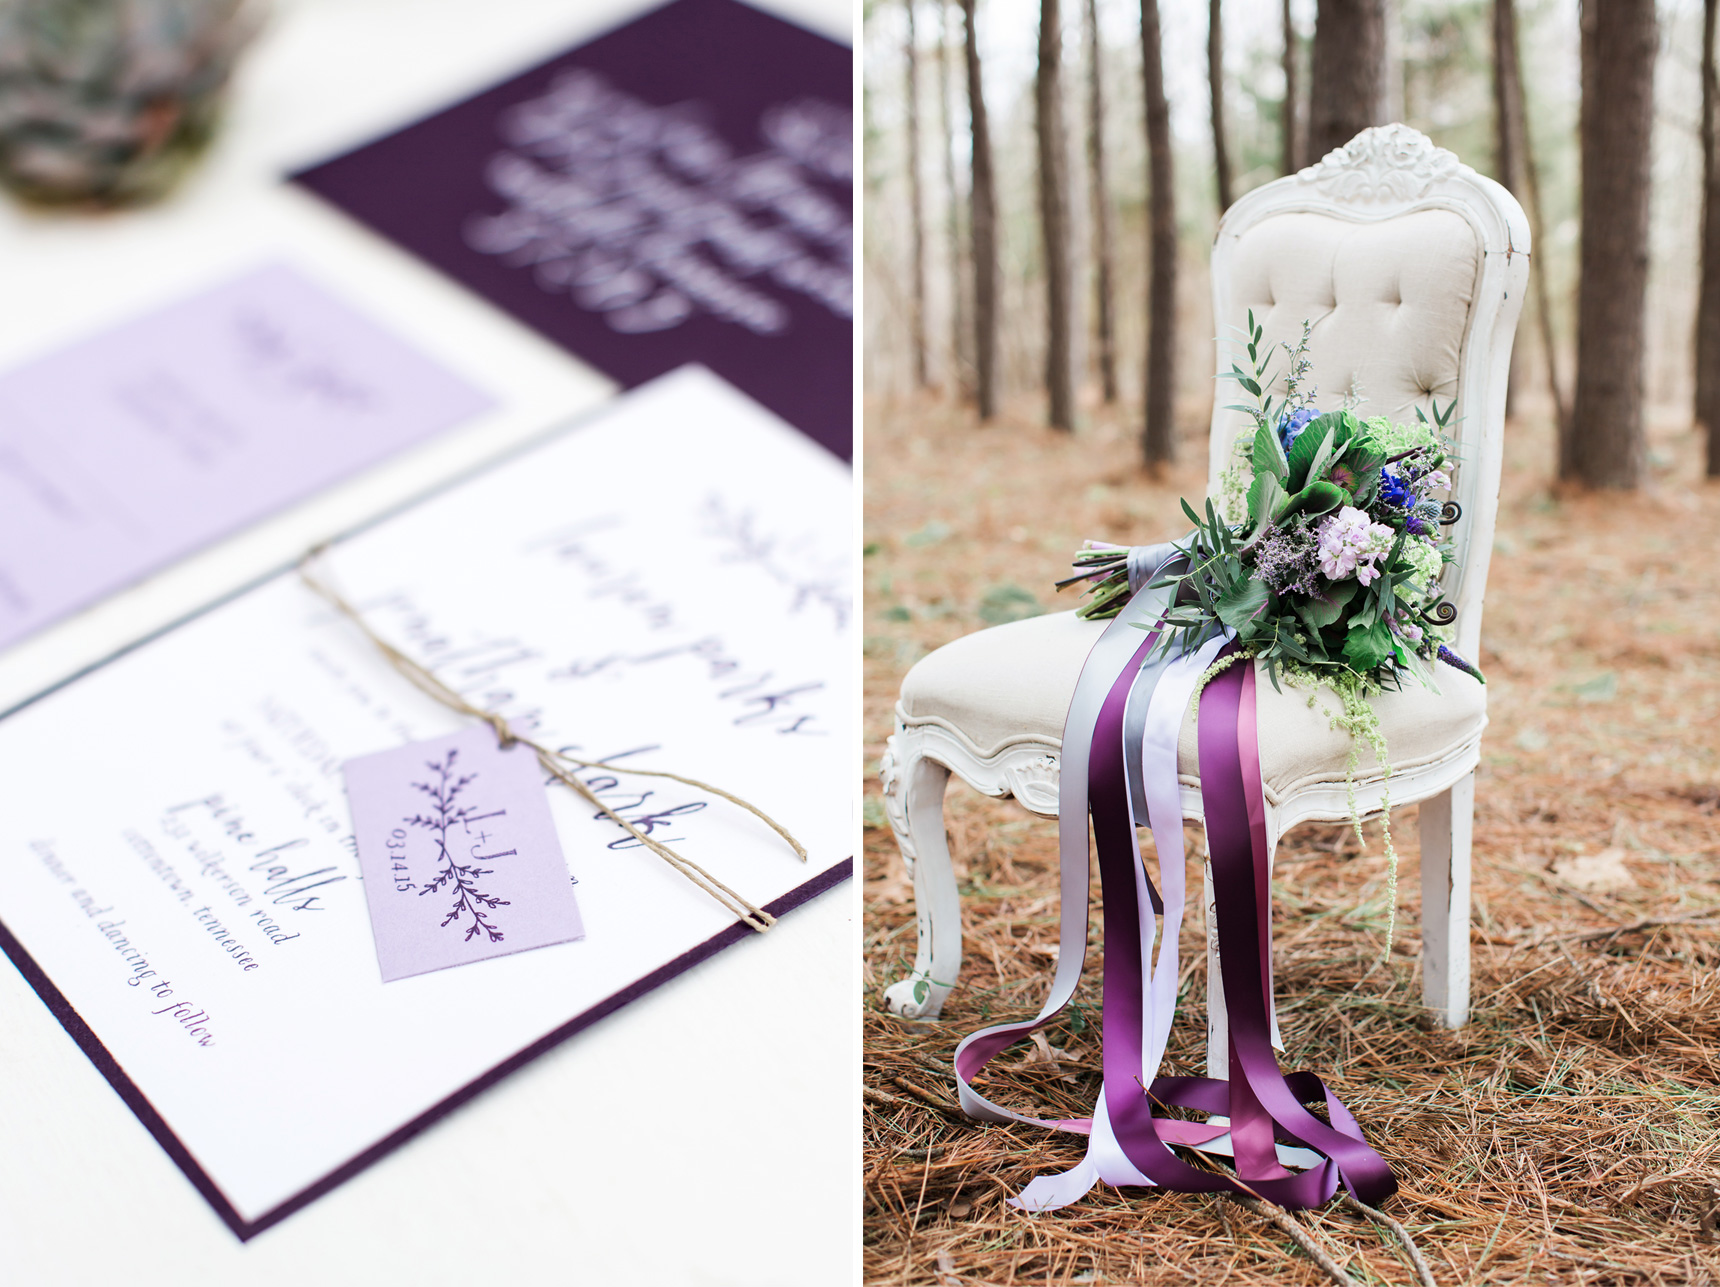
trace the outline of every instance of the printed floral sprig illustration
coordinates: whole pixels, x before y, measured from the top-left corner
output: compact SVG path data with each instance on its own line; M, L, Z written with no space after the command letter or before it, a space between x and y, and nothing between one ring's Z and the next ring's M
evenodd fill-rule
M503 931L484 915L484 911L510 905L509 901L483 893L478 886L478 879L494 870L458 864L449 851L446 833L456 824L464 825L474 812L472 805L456 805L457 798L478 777L476 773L454 777L457 750L451 748L443 760L425 765L437 778L435 784L415 782L411 786L429 797L436 807L434 816L417 814L404 820L406 825L420 827L433 833L439 848L441 870L420 892L420 896L451 887L455 895L451 909L439 926L446 927L458 921L463 913L470 913L472 920L463 937L468 941L482 930L492 943L504 941Z

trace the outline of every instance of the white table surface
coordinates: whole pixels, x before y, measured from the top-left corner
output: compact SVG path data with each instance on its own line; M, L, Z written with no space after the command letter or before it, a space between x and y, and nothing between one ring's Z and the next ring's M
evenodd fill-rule
M847 883L563 1044L309 1207L243 1245L230 1233L9 964L0 960L0 1283L28 1287L93 1284L487 1284L520 1283L815 1285L856 1282L859 1220L855 885ZM413 259L279 180L279 176L406 123L650 7L628 0L280 0L237 81L225 132L199 172L170 202L151 210L106 217L41 218L0 200L0 369L273 258L290 260L499 397L497 412L302 504L0 654L0 711L291 559L296 552L613 396L613 383ZM760 5L846 43L852 36L847 0L770 0ZM672 1121L658 1107L691 1103L695 1113Z

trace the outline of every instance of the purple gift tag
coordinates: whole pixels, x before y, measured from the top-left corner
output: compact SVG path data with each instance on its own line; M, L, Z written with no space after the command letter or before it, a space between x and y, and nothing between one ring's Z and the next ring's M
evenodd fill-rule
M584 933L570 879L550 815L542 773L533 752L519 745L503 751L490 727L478 726L454 734L347 761L343 768L379 963L384 982L580 938Z
M678 0L428 119L294 177L303 184L631 388L688 362L703 363L844 459L852 451L852 50L734 0Z

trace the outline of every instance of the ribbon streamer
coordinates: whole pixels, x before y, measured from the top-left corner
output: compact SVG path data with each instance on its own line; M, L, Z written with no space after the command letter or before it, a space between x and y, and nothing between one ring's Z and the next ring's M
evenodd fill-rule
M1294 1211L1322 1204L1343 1184L1352 1195L1375 1206L1397 1188L1390 1171L1343 1103L1309 1072L1283 1073L1274 1054L1276 1026L1271 1004L1270 853L1260 769L1253 666L1227 666L1203 691L1197 728L1201 789L1213 883L1220 975L1208 989L1223 1001L1229 1035L1228 1078L1158 1076L1177 999L1179 937L1185 893L1177 738L1190 695L1213 661L1236 651L1227 631L1178 656L1153 655L1172 589L1143 589L1183 557L1172 544L1129 551L1131 599L1089 653L1066 720L1060 779L1061 942L1072 950L1060 952L1050 995L1034 1020L981 1029L957 1046L955 1068L963 1110L983 1120L1017 1121L1090 1134L1086 1158L1068 1173L1037 1178L1011 1203L1038 1212L1075 1202L1097 1182L1154 1185L1185 1192L1229 1191L1262 1197ZM1072 996L1084 965L1089 868L1088 815L1100 867L1106 934L1103 986L1103 1087L1092 1119L1042 1120L1015 1113L984 1098L969 1083L1003 1049L1057 1018ZM1163 896L1146 874L1134 827L1142 822L1153 827ZM1234 1175L1194 1166L1171 1150L1175 1145L1234 1158ZM1169 1117L1172 1106L1206 1113L1204 1123ZM1307 1103L1323 1103L1329 1122L1308 1111Z

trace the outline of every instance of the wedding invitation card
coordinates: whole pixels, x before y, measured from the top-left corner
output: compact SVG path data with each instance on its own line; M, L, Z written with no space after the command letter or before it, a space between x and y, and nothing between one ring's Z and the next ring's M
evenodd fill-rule
M298 181L630 387L691 360L706 365L847 460L852 452L852 52L847 48L733 0L678 0L427 120L297 175Z
M462 777L501 772L496 730L429 697L293 571L284 571L1 718L0 945L191 1181L242 1238L256 1233L325 1192L512 1069L752 931L602 812L560 784L540 786L565 869L553 896L487 874L536 841L515 777L453 790ZM848 876L851 838L850 475L833 457L706 371L689 367L633 392L584 423L334 544L314 566L371 630L520 735L602 767L578 771L587 790L644 836L667 843L755 904L780 914ZM491 897L489 930L521 933L520 950L471 959L445 951L473 922L416 915L458 896L424 847L439 825L442 855L454 840ZM362 862L343 770L416 742L449 736L405 768L415 808L359 782L384 846L401 845L403 861ZM805 863L758 818L722 798L629 768L663 770L716 784L768 813L806 845ZM393 958L368 905L380 898L412 900L404 957ZM673 1110L640 1119L641 1147L677 1120Z
M0 648L198 548L483 411L490 399L291 268L272 265L0 375Z

